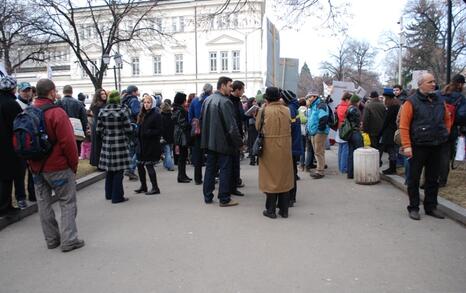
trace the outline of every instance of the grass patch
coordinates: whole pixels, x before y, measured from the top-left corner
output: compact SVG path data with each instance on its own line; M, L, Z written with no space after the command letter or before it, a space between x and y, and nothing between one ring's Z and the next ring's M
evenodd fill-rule
M76 176L77 179L81 178L94 172L97 171L97 168L91 165L90 166L89 160L80 160L79 163Z
M439 190L439 195L444 198L453 202L465 208L466 208L466 162L464 162L459 165L457 169L450 171L448 179L447 185Z

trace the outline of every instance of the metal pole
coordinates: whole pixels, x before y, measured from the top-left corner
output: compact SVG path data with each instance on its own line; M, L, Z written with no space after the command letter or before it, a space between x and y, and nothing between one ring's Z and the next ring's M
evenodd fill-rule
M398 84L401 85L402 85L402 55L403 37L403 17L400 17L400 22L399 20L400 27L400 31L399 50L399 57L398 80Z
M113 68L114 74L115 89L119 90L118 89L117 78L117 74L116 69L117 69L115 65Z
M448 17L447 38L447 48L446 73L446 84L450 83L451 69L451 60L452 40L452 1L448 0Z
M197 29L197 6L195 6L194 9L194 13L195 37L195 86L196 94L198 94L198 48Z
M245 86L247 90L248 88L248 43L247 38L248 40L248 33L246 33L245 36Z

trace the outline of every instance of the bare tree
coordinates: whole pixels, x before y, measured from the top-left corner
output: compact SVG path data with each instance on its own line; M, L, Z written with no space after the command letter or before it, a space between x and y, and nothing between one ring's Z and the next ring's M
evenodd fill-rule
M16 1L8 0L3 0L0 5L0 59L4 59L3 60L7 74L12 74L15 70L28 61L44 61L43 55L49 43L49 39L42 34L37 34L33 29L32 23L34 19L29 10L25 5Z
M88 0L84 7L75 6L73 0L33 0L41 17L34 25L37 30L67 44L85 73L88 75L95 89L101 88L104 75L108 65L104 63L103 56L112 55L112 51L117 44L141 41L147 36L147 32L152 32L151 39L162 34L157 18L149 17L159 2L154 0L147 1L127 0L103 0L103 5L95 6L92 0ZM96 50L90 44L96 44L100 49L100 62L96 62L90 53ZM84 38L85 34L92 35L92 38Z
M357 85L361 85L363 75L363 71L369 71L370 67L373 64L376 53L373 49L368 42L355 40L350 40L348 47L349 55L349 59L352 69L356 72L350 77Z
M330 57L331 61L326 61L321 64L321 69L328 71L332 75L334 79L340 81L344 80L347 72L349 72L350 64L351 57L348 45L348 42L345 38L340 44L337 49L336 53L331 54Z

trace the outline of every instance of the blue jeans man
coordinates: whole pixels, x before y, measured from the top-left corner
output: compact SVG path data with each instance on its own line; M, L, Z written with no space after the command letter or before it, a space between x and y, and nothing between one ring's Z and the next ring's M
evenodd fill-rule
M172 144L164 143L163 146L164 159L163 164L164 168L168 170L169 171L174 171L174 163L172 155L173 146Z
M203 189L204 199L206 203L212 203L214 197L213 192L215 189L215 176L217 172L217 169L219 169L219 188L218 197L221 204L225 204L229 203L231 199L230 192L230 187L232 174L232 156L230 155L215 152L211 151L208 151L205 172L204 176Z

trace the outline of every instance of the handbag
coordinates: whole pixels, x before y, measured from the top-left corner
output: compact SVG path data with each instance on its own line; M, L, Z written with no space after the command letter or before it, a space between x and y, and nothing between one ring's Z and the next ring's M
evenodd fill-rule
M339 129L339 135L342 140L347 141L349 140L353 131L353 128L350 121L346 118L343 123Z
M193 118L191 122L191 137L193 137L200 136L201 132L201 128L200 121L198 118Z
M264 125L265 108L262 112L260 123L259 130L257 137L254 142L252 149L252 155L255 156L259 157L262 155L264 146L263 123Z

